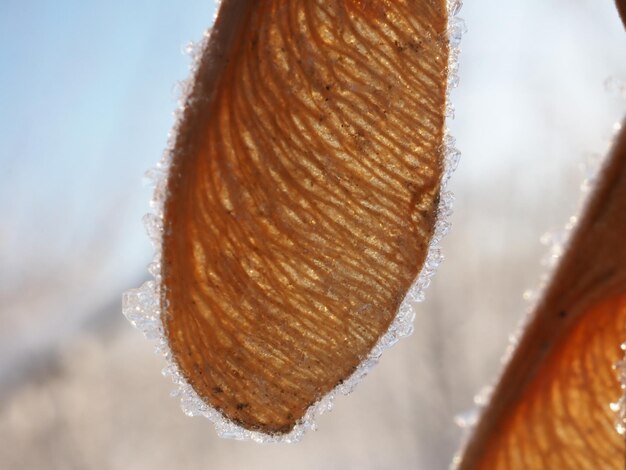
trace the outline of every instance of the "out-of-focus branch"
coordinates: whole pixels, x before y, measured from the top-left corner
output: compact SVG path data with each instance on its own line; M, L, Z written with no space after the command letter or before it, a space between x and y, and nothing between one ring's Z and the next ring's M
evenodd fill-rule
M616 0L616 5L620 16L625 27L626 27L626 0Z

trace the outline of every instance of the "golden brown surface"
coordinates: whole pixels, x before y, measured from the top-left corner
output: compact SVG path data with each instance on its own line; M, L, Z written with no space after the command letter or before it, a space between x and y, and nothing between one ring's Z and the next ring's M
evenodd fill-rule
M223 2L210 43L204 52L177 138L166 203L163 249L163 304L166 308L165 327L176 362L199 395L227 417L248 428L271 433L289 432L310 406L355 370L390 324L404 296L422 266L433 231L440 186L448 51L445 1L253 1L231 0Z
M626 340L626 295L622 295L595 306L587 311L562 343L558 344L524 394L523 398L510 412L507 418L485 444L487 451L473 469L624 469L624 437L615 432L616 415L608 406L620 396L620 389L617 373L612 366L624 356L619 345Z

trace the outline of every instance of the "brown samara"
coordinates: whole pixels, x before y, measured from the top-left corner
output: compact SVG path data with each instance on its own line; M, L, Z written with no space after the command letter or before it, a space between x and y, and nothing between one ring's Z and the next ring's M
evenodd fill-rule
M176 364L199 396L229 419L247 429L282 435L293 429L310 406L351 375L390 326L407 291L422 268L434 230L443 169L445 116L449 49L446 0L224 0L221 5L214 28L202 52L176 135L164 209L161 305L165 330Z

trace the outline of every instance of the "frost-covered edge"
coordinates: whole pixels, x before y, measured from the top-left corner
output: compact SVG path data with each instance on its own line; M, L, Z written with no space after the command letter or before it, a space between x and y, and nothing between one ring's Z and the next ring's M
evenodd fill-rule
M164 376L170 376L176 388L170 395L179 397L182 410L187 416L204 416L214 422L219 437L260 442L298 442L308 429L316 430L315 418L332 409L335 396L339 393L347 396L378 361L383 351L391 347L400 339L412 333L415 314L412 304L423 301L425 289L429 286L431 278L443 259L440 243L450 226L449 220L452 208L453 196L446 186L459 161L460 153L455 147L455 139L450 135L447 125L448 119L454 118L454 109L450 102L450 91L458 85L458 64L459 46L465 27L463 20L457 16L463 0L447 0L448 20L447 30L449 45L448 78L446 97L446 125L444 141L444 169L441 182L441 194L435 228L426 259L418 276L407 293L390 327L351 376L328 393L308 409L305 415L290 433L282 435L271 435L245 429L231 421L203 401L183 376L175 362L166 339L160 316L161 251L163 228L163 210L166 194L168 169L172 158L175 137L191 87L191 81L196 74L193 69L189 81L183 86L176 117L177 123L170 135L168 147L161 161L146 174L154 186L154 193L150 204L152 211L144 216L143 221L155 249L154 259L147 269L155 279L145 282L140 288L127 290L123 296L123 313L133 326L143 332L147 339L156 340L155 353L165 358L167 363L162 372ZM200 54L210 37L210 30L192 54L195 69L199 65Z
M613 367L617 372L618 378L620 385L621 394L616 401L610 404L610 409L615 415L615 429L620 435L624 436L626 435L626 341L620 345L622 351L625 353L624 357L615 363ZM614 125L615 135L617 139L617 135L622 132L623 122L619 122Z

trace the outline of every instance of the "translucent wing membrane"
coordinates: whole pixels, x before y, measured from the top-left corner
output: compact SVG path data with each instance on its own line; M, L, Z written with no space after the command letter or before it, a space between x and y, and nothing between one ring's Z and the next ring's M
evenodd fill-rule
M615 413L609 406L620 395L619 386L613 366L621 357L620 343L626 339L626 295L607 300L585 311L579 321L544 363L542 369L533 379L520 399L498 426L498 431L491 434L479 464L467 468L494 469L547 469L551 468L574 469L624 469L624 438L615 431Z
M166 337L182 376L204 402L241 427L269 434L289 433L313 404L353 374L391 324L405 296L423 266L435 228L444 163L444 128L449 57L448 8L444 0L343 1L275 0L260 1L228 0L222 2L215 26L203 52L177 132L164 203L160 300Z

